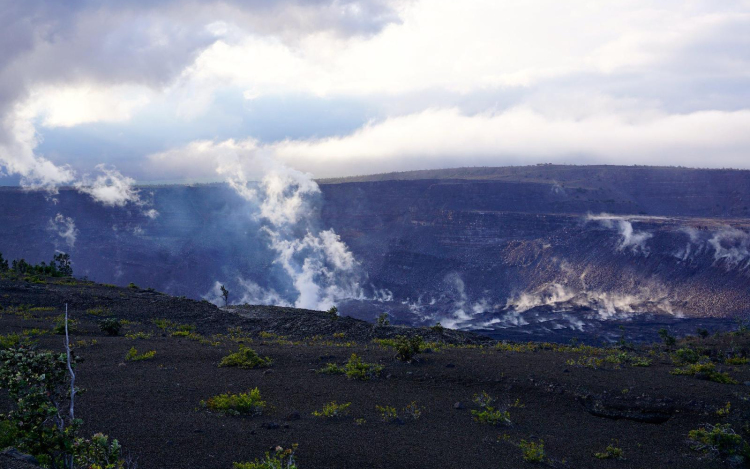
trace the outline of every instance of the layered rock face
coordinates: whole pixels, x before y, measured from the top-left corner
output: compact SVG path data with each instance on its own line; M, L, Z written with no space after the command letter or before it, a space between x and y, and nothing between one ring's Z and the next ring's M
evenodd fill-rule
M676 317L735 317L750 313L750 171L628 167L582 167L546 165L516 168L478 168L393 174L321 182L320 227L338 233L360 263L363 289L356 301L342 302L351 314L370 319L384 311L395 321L423 324L439 321L452 327L483 329L522 326L535 318L553 328L583 328L580 318L621 319L646 312ZM36 262L50 259L55 249L71 252L76 273L101 282L138 285L196 298L208 296L216 281L228 284L235 300L284 298L293 305L297 288L278 263L278 252L271 251L260 220L254 219L248 203L224 185L143 187L160 216L151 220L135 208L104 208L73 190L62 190L55 205L42 194L9 189L0 190L0 251L8 258L21 258ZM58 213L75 220L75 244L61 234L54 220ZM256 294L272 289L278 297Z

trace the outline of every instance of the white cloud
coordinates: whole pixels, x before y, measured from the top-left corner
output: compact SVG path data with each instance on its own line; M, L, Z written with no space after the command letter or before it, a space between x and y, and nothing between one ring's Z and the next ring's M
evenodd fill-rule
M76 183L76 188L81 192L88 194L96 201L106 206L116 207L122 207L129 203L142 204L138 191L133 186L136 180L122 175L119 171L114 168L109 168L100 163L96 168L102 173L92 180L85 176L82 181Z
M144 107L149 103L149 97L150 93L147 89L131 87L102 87L94 85L78 85L61 87L47 87L34 90L26 105L28 114L43 117L42 125L46 127L70 127L86 123L99 122L119 122L129 120L135 111Z
M47 228L64 240L69 249L73 249L74 248L78 233L74 220L70 217L66 217L59 213L54 218L49 220Z

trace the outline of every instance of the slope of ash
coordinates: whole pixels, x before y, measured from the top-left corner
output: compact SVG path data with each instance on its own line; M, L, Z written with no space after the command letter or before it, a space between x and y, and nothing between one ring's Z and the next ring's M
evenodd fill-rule
M741 454L698 450L688 438L691 431L718 424L749 440L750 333L745 326L736 332L685 338L672 345L635 346L624 342L609 348L569 345L495 342L474 334L426 328L380 327L347 317L333 318L324 312L267 307L218 308L210 304L134 288L121 288L68 279L50 279L36 284L7 278L0 280L0 335L21 334L35 341L38 347L62 351L62 336L52 332L67 301L74 324L71 338L77 358L77 384L86 389L77 399L76 416L84 420L82 435L103 432L118 440L139 463L139 468L181 469L185 468L230 469L234 462L251 461L273 448L297 446L298 468L396 468L535 467L522 447L530 442L544 449L542 467L577 468L642 468L646 467L717 468L746 464ZM258 388L267 405L260 416L224 416L203 408L199 402L223 393L239 393ZM382 366L382 372L365 381L320 372L329 362L343 367L354 353L369 364ZM430 344L410 362L398 361L388 340L372 341L401 334L420 335ZM224 356L246 346L272 361L269 367L254 369L218 367ZM497 425L480 422L484 392L492 399L491 408L508 413ZM347 414L329 419L313 415L332 401L349 405ZM117 317L124 325L118 336L109 336L100 331L100 320ZM132 362L124 358L133 347L140 353L154 351L150 359ZM704 366L699 373L686 373L692 356ZM10 403L0 390L0 412L7 412ZM382 407L391 407L399 418L384 418Z

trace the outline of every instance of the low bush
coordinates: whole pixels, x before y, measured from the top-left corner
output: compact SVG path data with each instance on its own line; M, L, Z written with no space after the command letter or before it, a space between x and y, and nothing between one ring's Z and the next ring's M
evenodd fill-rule
M356 354L352 354L344 368L346 376L350 379L363 380L367 380L379 376L383 369L381 365L363 362Z
M540 463L544 462L546 457L544 448L544 444L543 440L536 442L521 440L519 446L522 451L523 458L525 462Z
M318 373L327 374L345 374L346 370L338 365L334 363L327 363L325 367L319 370L318 369Z
M267 452L263 459L257 459L253 462L237 463L236 461L233 465L234 469L298 469L294 459L294 455L297 445L293 445L291 449L284 449L281 447L277 447L273 455Z
M228 393L222 394L212 397L205 401L201 401L200 405L209 409L229 415L257 415L261 414L267 403L262 400L259 389L256 388L248 392L236 394Z
M110 336L115 336L119 335L120 330L122 326L121 322L116 318L107 318L100 321L99 324L100 330Z
M689 348L679 348L675 353L675 361L682 363L693 364L697 363L700 359L700 355L693 349Z
M131 348L127 353L125 357L125 361L140 361L152 359L156 355L156 351L149 351L141 354L140 355L135 347L131 347Z
M424 346L424 341L421 336L414 336L410 338L402 336L397 336L395 340L396 344L395 348L397 352L396 359L407 362L412 360L414 356L422 351Z
M698 363L696 364L692 364L682 368L678 368L672 371L671 374L676 375L687 375L705 379L719 383L726 384L737 384L737 381L735 380L725 372L718 372L714 363Z
M744 439L734 431L730 424L723 424L712 425L706 424L701 428L690 431L688 436L693 450L700 451L706 453L712 453L723 458L731 456L740 456L744 458L750 458L750 447Z
M598 459L612 459L621 460L625 459L624 456L624 451L620 448L616 447L613 445L608 445L603 452L594 453L594 456Z
M474 420L481 423L492 425L511 425L510 412L501 410L489 406L480 410L472 410L471 413L474 416Z
M383 313L377 317L377 321L376 322L377 326L382 327L390 325L390 322L389 317L387 313Z
M312 412L312 416L323 418L329 418L329 419L341 417L348 414L349 410L348 410L351 405L351 402L340 404L338 404L334 401L325 405L322 410Z
M396 408L391 406L384 406L376 405L376 409L380 415L382 421L387 422L392 422L398 418L398 414Z
M230 354L222 358L219 367L237 367L247 369L268 367L272 364L272 360L267 357L261 357L251 348L244 346L240 346L238 351Z

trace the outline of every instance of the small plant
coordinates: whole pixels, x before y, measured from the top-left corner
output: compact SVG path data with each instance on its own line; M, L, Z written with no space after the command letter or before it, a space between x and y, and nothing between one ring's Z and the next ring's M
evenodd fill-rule
M594 456L598 459L612 459L621 460L625 459L624 456L624 451L620 448L614 446L611 444L606 447L604 451L595 453Z
M676 339L674 336L670 335L668 330L664 328L662 328L658 330L658 334L662 339L664 343L668 348L673 348L676 344Z
M0 350L1 350L17 346L22 342L22 336L16 333L10 333L6 335L0 335Z
M267 403L262 400L258 387L246 393L233 394L229 393L222 394L212 397L205 401L201 401L200 405L214 411L229 415L257 415L261 414Z
M415 355L420 353L424 347L424 341L421 336L414 336L410 338L402 336L397 336L395 340L397 353L396 358L399 360L407 362L412 360Z
M65 335L65 319L64 314L55 318L55 321L53 325L52 332L58 335ZM74 332L78 322L75 320L68 320L68 332Z
M248 369L255 368L262 368L270 366L272 362L271 358L259 356L252 348L240 345L239 351L230 354L222 358L219 367L236 367Z
M472 410L471 413L474 417L474 420L481 423L492 425L510 425L511 423L510 415L508 411L503 411L490 406L489 406L481 410Z
M482 408L488 408L494 403L496 399L492 398L486 391L482 391L482 393L474 395L473 402Z
M316 417L325 418L329 418L329 419L341 417L348 414L349 410L348 410L351 405L351 402L346 403L342 404L337 404L334 400L324 406L322 410L313 412L312 415Z
M387 422L391 422L397 419L398 415L396 408L391 406L384 406L376 405L376 409L379 413L382 421Z
M730 357L726 359L725 358L724 363L728 365L744 365L749 363L750 359L749 359L745 357Z
M225 287L224 285L220 285L221 295L224 300L225 307L226 306L228 306L229 291Z
M131 340L142 339L148 339L152 338L152 334L151 333L141 332L136 332L134 333L129 333L125 335L126 338Z
M377 318L377 319L376 323L378 327L382 327L390 325L390 322L389 317L387 313L381 313Z
M326 311L329 316L332 320L335 320L339 318L338 312L338 308L336 306L332 306L329 310Z
M234 469L298 469L294 457L294 453L297 447L296 443L289 449L284 449L280 446L276 447L275 452L272 456L268 451L263 459L257 459L253 462L240 463L236 462L232 465Z
M520 440L519 446L522 451L523 459L525 462L538 463L543 463L546 457L544 449L544 444L543 440L539 440L539 442L533 442L524 440Z
M702 339L706 339L708 337L709 333L709 332L707 329L699 328L696 331L696 332Z
M406 416L414 420L418 420L422 415L423 409L417 405L416 401L412 401L411 403L404 407L403 412Z
M346 334L343 332L338 332L340 333L335 333L334 332L333 337L337 339L341 339L345 338Z
M723 417L727 417L731 412L731 402L727 402L725 406L720 408L716 411L716 415L723 418Z
M367 380L379 376L383 369L381 365L363 362L356 354L352 354L344 368L346 376L350 379Z
M91 439L78 438L75 442L75 455L76 467L111 469L121 469L125 467L124 462L121 456L121 447L118 440L114 439L110 442L108 436L101 433L95 433Z
M355 419L355 424L359 426L361 426L365 424L366 423L366 419L362 418L357 418L359 419Z
M119 333L122 326L121 322L116 318L107 318L99 321L99 326L101 331L110 336L117 336Z
M135 289L139 289L139 287L135 284L132 282L131 281L128 285L128 288Z
M692 364L682 368L678 368L672 371L671 374L676 375L687 375L705 379L723 384L737 384L737 381L726 373L717 371L715 365L712 363L699 363L695 364Z
M741 436L736 433L730 424L723 424L712 425L706 424L701 428L690 431L688 437L691 443L691 448L696 451L700 451L706 453L712 453L720 457L725 457L738 455L746 458L750 456L750 447Z
M97 316L102 316L108 313L108 312L105 308L101 307L96 307L98 308L91 308L86 310L85 312L90 315Z
M675 358L677 362L692 364L696 363L700 360L700 356L695 350L688 348L679 348L675 353Z
M445 328L440 322L437 322L435 325L430 327L431 330L438 333L442 334L444 332Z
M164 330L168 330L176 328L178 324L170 320L157 318L152 321L154 325L155 325L160 329Z
M156 355L156 351L148 351L140 355L135 347L131 347L131 348L127 353L125 357L125 361L140 361L152 359Z
M343 368L334 363L327 363L327 365L323 368L319 370L318 369L318 373L327 374L343 374L347 371Z

